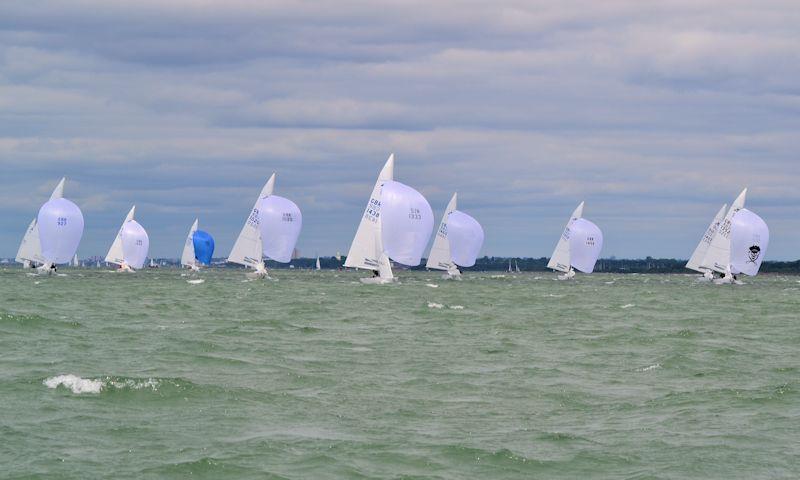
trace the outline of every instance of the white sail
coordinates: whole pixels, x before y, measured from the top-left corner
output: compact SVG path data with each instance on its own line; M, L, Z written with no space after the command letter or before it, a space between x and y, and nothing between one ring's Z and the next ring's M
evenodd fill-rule
M276 195L271 195L266 198L262 199L259 205L258 221L262 246L262 252L265 257L286 264L292 260L297 240L302 227L302 215L298 206L290 200Z
M262 189L228 257L227 261L253 268L263 268L263 262L262 260L263 252L261 236L259 229L259 205L262 199L272 195L274 188L276 175L273 173Z
M321 270L321 266L319 257L317 255L315 269L317 270Z
M750 276L755 276L758 272L767 249L769 242L769 230L763 219L748 209L742 208L732 217L731 242L731 269L733 273L743 273Z
M447 226L448 240L452 263L462 267L470 267L474 265L484 241L484 232L480 224L474 218L458 210L456 210L450 213Z
M581 202L573 212L568 221L552 255L548 263L547 267L556 271L567 272L571 269L570 254L570 238L571 232L570 227L574 221L582 217L584 202Z
M713 239L719 225L723 220L725 216L727 208L727 204L724 204L718 212L710 224L707 229L686 265L685 268L699 272L704 273L708 271L708 269L701 266L703 260Z
M84 222L82 213L78 206L69 200L61 197L49 200L40 208L37 218L41 254L49 263L58 264L68 264L75 254L83 234Z
M15 260L20 263L30 262L43 264L48 261L41 255L41 248L37 218L35 217L29 225L19 247ZM65 183L65 177L63 177L54 189L50 196L49 200L53 200L63 198L64 187Z
M450 244L448 238L448 218L451 213L457 209L457 193L454 193L445 210L436 233L435 239L426 263L426 268L442 270L449 270L453 267L450 249Z
M570 265L581 272L588 273L592 272L603 245L603 236L601 231L597 225L583 218L578 218L571 223L570 230L569 247Z
M196 218L190 229L187 236L181 258L181 265L185 267L189 267L196 266L194 243L193 235L197 231L198 227L199 220Z
M730 270L731 235L732 218L735 214L744 207L746 198L747 188L745 188L732 204L723 220L718 227L714 235L703 260L700 266L725 274Z
M38 263L43 264L48 261L42 256L39 238L37 219L35 217L30 223L19 247L15 260L20 263Z
M135 211L135 204L128 213L120 228L116 237L105 258L105 262L119 265L123 265L125 262L122 244L122 235L123 229L126 223L134 219Z
M521 271L516 260L515 261L515 272L517 273L521 273Z
M374 270L381 270L382 265L385 272L386 268L391 266L387 263L384 267L382 260L383 252L381 229L381 188L385 182L393 180L394 162L394 154L391 154L382 169L375 184L347 256L344 266L347 267Z
M79 267L80 265L79 260L77 254L75 254L72 260L72 264L70 264L74 267Z
M149 248L149 238L144 228L134 219L125 223L122 229L122 247L125 264L135 269L140 269L144 266L147 256Z
M381 239L384 252L393 260L404 265L415 266L419 264L422 256L432 233L433 225L433 214L430 205L421 193L409 186L396 181L387 181L382 185L380 198L381 208Z

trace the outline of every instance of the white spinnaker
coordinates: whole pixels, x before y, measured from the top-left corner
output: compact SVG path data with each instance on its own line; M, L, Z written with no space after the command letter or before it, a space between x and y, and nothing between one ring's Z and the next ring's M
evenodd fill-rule
M384 251L389 258L403 265L414 266L418 265L432 233L433 225L433 214L430 205L421 193L411 187L397 181L386 181L381 188L381 238Z
M382 266L383 247L381 231L382 227L381 211L382 207L381 200L382 183L393 180L394 162L394 154L391 154L387 160L378 177L346 258L345 267L385 271L389 264Z
M731 249L731 232L732 218L740 209L744 208L746 198L747 188L745 188L732 204L723 220L718 227L706 254L700 266L725 274L730 267Z
M135 211L135 206L133 206L126 216L126 217L117 234L105 258L105 262L120 265L125 264L124 254L122 246L122 235L123 229L126 223L134 219Z
M470 267L474 265L484 241L484 232L481 226L477 220L463 212L456 210L449 215L448 222L448 242L450 245L450 250L452 262L461 267Z
M708 269L701 266L703 260L713 239L719 225L724 219L727 209L727 204L724 204L718 212L710 224L707 229L686 265L687 269L693 270L704 274Z
M193 234L197 231L198 227L199 220L196 218L188 233L182 253L181 258L181 266L187 267L196 265L194 243Z
M121 234L123 255L124 261L131 267L135 269L142 269L146 260L149 248L149 238L144 228L135 220L130 220L123 225Z
M259 205L259 225L263 251L263 255L268 258L283 263L291 262L293 252L302 227L302 215L298 206L290 200L276 195L271 195L266 198L262 199Z
M576 269L585 273L591 273L602 249L603 241L603 236L601 231L597 225L583 218L579 218L574 221L570 227L570 264Z
M41 251L37 219L35 217L29 225L17 252L15 260L19 263L23 263L26 261L40 263L44 264L48 261L42 256Z
M272 195L274 188L276 174L273 173L262 189L228 257L227 261L253 268L257 268L263 263L262 259L263 251L261 236L259 228L259 205L262 199Z
M48 262L56 264L68 264L76 252L81 239L84 227L84 221L82 213L77 205L65 198L59 197L48 201L41 208L37 217L41 254Z
M445 210L435 236L433 244L426 263L426 268L442 270L450 270L452 263L450 248L450 243L448 240L448 218L451 213L457 209L457 193L454 193Z
M565 227L553 253L548 263L547 267L557 271L566 272L570 271L570 245L569 241L571 233L570 227L574 221L582 217L584 202L581 202L573 212Z
M735 273L743 273L750 276L755 276L758 272L769 243L769 229L763 219L748 209L742 208L732 217L731 242L731 270Z

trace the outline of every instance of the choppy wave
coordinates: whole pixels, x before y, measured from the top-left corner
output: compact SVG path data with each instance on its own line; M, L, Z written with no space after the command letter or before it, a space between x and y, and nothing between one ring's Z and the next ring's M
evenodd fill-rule
M54 389L61 387L65 388L71 391L75 394L98 394L105 390L113 389L118 390L147 390L156 391L161 384L161 380L152 378L142 379L107 377L97 379L85 378L72 374L64 374L46 378L42 383L49 388Z

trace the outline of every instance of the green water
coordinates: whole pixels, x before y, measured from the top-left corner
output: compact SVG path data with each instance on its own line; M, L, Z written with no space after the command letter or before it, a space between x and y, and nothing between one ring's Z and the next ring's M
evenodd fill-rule
M31 277L17 269L0 270L0 478L289 478L298 479L353 478L798 478L800 464L800 278L766 276L747 280L747 286L709 286L682 275L595 275L561 283L544 273L500 276L470 272L464 282L447 282L430 273L401 273L401 285L361 286L358 273L277 271L277 281L246 282L241 271L203 271L204 284L190 285L178 270L143 271L133 275L65 268L61 277ZM56 385L60 374L84 383Z

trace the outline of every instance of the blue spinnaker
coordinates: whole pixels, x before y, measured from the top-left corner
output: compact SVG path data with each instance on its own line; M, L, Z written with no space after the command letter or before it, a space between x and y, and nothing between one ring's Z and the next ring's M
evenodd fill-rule
M194 232L192 237L196 260L205 265L210 265L212 259L214 248L214 241L212 236L204 231L198 230Z

